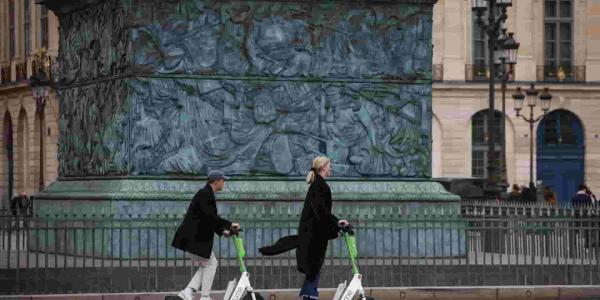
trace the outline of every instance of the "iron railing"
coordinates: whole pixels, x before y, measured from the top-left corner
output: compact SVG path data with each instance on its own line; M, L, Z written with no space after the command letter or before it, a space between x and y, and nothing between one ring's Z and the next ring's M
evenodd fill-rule
M490 200L470 200L466 201L461 201L461 214L464 216L488 216L492 217L507 216L559 216L574 217L580 215L599 215L600 209L600 204L596 203L592 204L574 206L569 202L556 205L552 205L545 202L514 202Z
M398 210L394 213L344 216L356 224L360 267L365 286L438 286L600 284L598 270L600 254L600 220L591 215L557 215L517 214L500 216L417 213ZM23 294L93 292L172 291L184 288L196 269L182 252L171 247L170 241L183 216L177 215L133 216L6 216L0 217L0 294ZM255 288L299 288L303 278L297 270L293 251L274 257L262 257L257 250L260 246L269 245L282 236L295 233L299 216L265 215L257 216L233 215L227 217L243 224L247 255L247 267ZM350 269L346 257L346 250L339 239L331 241L321 276L321 287L333 287L350 277ZM213 289L224 289L228 281L239 275L234 247L229 239L216 239L215 253L219 259L219 267Z

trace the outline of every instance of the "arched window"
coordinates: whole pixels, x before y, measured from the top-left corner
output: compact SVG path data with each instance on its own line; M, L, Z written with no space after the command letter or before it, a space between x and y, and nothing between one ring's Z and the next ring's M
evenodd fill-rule
M543 120L544 126L542 143L545 145L576 145L583 144L583 136L579 135L581 125L577 117L573 114L564 110L557 110L548 114Z
M19 193L23 192L30 193L29 176L29 130L27 114L24 108L20 108L19 117L17 127L17 151L16 156L18 163L15 172L17 176L17 179L15 183L16 191Z
M33 142L34 148L36 149L33 155L33 160L37 163L35 163L32 171L35 175L38 188L41 191L45 183L46 173L46 162L45 158L46 148L46 138L44 133L46 126L44 111L36 108L36 112L34 116L34 130L36 136Z
M4 174L7 174L6 178L7 182L5 183L6 191L5 197L9 202L13 195L13 183L14 185L13 176L13 159L14 161L13 152L13 128L12 119L10 113L6 110L4 117L3 135L5 152L6 156L4 158L5 162L4 167L5 166Z
M488 152L488 135L487 131L488 121L488 110L482 110L475 114L471 119L472 127L472 177L487 177L487 168L488 164L487 160ZM500 132L502 115L500 111L495 111L493 131L494 139L494 147L496 154L497 161L499 164L501 145L501 130Z

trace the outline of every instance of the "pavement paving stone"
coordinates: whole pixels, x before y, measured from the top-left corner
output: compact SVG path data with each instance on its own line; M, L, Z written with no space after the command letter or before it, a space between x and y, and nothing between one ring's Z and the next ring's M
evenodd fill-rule
M427 288L415 287L365 288L365 294L377 300L467 300L471 299L486 300L518 300L522 299L533 300L600 300L600 286L531 286L527 287L437 287ZM9 296L0 296L0 300L56 300L60 299L77 300L165 300L165 296L174 296L177 292L161 292L154 293L86 294L29 295ZM272 290L257 290L266 300L298 300L298 289L274 289ZM320 299L332 299L335 289L328 289L320 289ZM224 291L213 291L211 297L215 300L222 300ZM196 300L200 298L198 294Z
M567 299L568 297L595 297L596 300L600 299L600 286L575 286L571 287L559 287L559 296L563 299ZM595 298L591 298L589 299L593 299Z
M534 299L538 299L542 300L546 299L551 300L557 299L560 295L558 287L512 287L508 288L498 288L498 299L503 300Z

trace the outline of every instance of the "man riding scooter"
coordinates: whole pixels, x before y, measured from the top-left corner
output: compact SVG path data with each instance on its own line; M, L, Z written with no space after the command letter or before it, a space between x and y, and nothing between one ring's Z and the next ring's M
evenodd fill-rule
M201 300L210 300L210 294L218 263L213 251L214 234L222 235L226 237L230 236L230 230L237 231L241 228L238 223L233 223L223 218L218 215L215 197L215 193L222 190L226 179L229 179L222 171L214 170L209 172L206 185L195 194L188 208L182 223L177 230L171 245L178 249L185 251L187 256L191 258L195 264L201 265L185 289L179 292L178 296L182 299L187 300L194 300L194 295L200 288L201 292Z

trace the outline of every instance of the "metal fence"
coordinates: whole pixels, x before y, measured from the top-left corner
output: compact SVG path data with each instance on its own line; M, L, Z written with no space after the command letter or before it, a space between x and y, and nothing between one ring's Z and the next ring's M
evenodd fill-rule
M459 202L463 205L491 206L516 207L526 207L549 208L574 208L573 204L569 201L565 202L560 202L556 204L551 204L545 201L540 199L537 201L514 201L498 199L464 199ZM583 207L590 208L597 207L599 203L592 203L585 205L579 205L576 207Z
M563 216L574 217L577 215L597 215L600 210L600 204L594 204L573 206L570 202L553 205L543 202L515 202L491 200L470 200L468 201L461 201L461 214L466 215L489 216L493 217L498 216Z
M465 215L399 211L395 214L346 216L356 225L360 268L365 286L437 286L599 284L598 270L600 254L600 219L591 213L555 214L517 214L499 215L470 213ZM172 215L150 216L4 216L0 217L0 294L96 292L169 291L183 289L196 269L182 252L171 247L170 241L182 217ZM295 233L299 216L260 216L236 215L226 217L243 223L248 267L255 288L299 288L303 279L296 269L294 251L273 257L263 257L256 251L260 246L269 245L282 236ZM332 287L351 277L344 244L339 239L331 241L321 276L321 287ZM231 240L221 239L215 244L215 254L220 258L214 289L224 289L228 280L240 275Z

